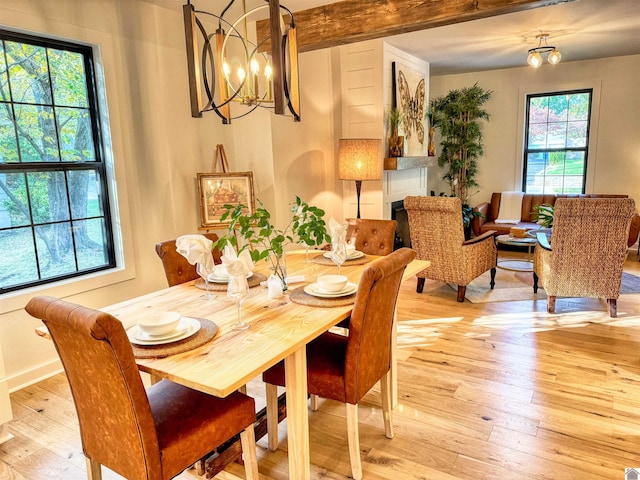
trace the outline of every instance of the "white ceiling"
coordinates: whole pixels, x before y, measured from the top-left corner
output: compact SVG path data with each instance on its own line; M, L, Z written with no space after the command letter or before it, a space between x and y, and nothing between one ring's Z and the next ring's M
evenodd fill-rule
M578 0L567 3L550 6L479 20L389 37L387 42L430 63L432 75L437 75L503 68L526 66L527 49L537 46L536 35L543 31L550 34L549 45L554 45L561 53L563 62L633 54L640 54L640 0ZM333 2L329 0L281 0L294 12ZM545 63L542 68L552 68Z

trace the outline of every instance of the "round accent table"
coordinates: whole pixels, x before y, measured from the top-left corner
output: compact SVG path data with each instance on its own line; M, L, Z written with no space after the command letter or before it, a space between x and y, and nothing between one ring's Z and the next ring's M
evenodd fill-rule
M497 267L506 270L524 272L529 272L533 271L533 264L532 251L538 241L534 238L528 237L521 238L513 237L507 234L495 236L496 243L506 245L527 248L527 257L525 260L511 259L506 259L502 260L498 259L497 263Z

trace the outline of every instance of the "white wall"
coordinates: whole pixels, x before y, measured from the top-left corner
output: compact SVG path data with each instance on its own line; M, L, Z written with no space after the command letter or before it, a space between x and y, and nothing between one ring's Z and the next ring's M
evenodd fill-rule
M196 172L211 172L216 143L224 143L232 171L253 170L257 195L272 211L278 224L286 223L285 215L296 194L305 200L327 209L329 215L341 216L341 194L335 194L337 181L334 166L333 117L335 96L332 90L332 52L313 52L300 55L302 95L301 106L303 122L299 123L264 112L255 112L224 127L213 112L194 120L190 114L181 2L156 0L152 3L142 0L3 0L0 4L0 27L14 29L96 45L100 48L100 73L105 83L120 220L122 228L125 264L117 276L99 275L94 279L58 286L33 289L25 294L0 296L0 344L9 387L15 389L59 368L53 344L34 335L34 328L41 324L21 310L29 298L37 294L49 294L94 307L100 307L165 287L166 283L161 264L154 251L155 242L197 231L199 225Z
M590 61L566 62L553 66L545 64L538 71L528 67L431 77L431 99L445 94L450 90L472 85L477 81L482 88L493 90L493 96L486 106L492 118L484 126L484 156L479 161L479 173L477 179L481 190L471 201L473 205L489 200L492 192L517 189L521 189L522 161L521 133L518 129L518 122L524 113L522 92L545 92L583 86L593 86L599 95L599 118L597 124L592 124L591 147L588 162L587 193L614 193L627 194L640 203L640 125L637 118L640 110L640 55ZM449 192L448 185L441 180L443 170L434 168L430 172L428 183L429 190Z

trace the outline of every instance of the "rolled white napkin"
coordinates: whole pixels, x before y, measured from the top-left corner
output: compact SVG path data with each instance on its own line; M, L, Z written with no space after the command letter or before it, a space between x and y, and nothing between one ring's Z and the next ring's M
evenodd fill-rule
M238 255L233 247L227 244L224 249L221 259L222 263L225 267L229 275L234 275L229 268L230 264L235 272L239 268L243 269L238 273L243 273L248 274L254 270L254 264L249 253L246 249ZM236 264L241 266L237 268Z
M329 222L330 232L332 244L346 243L346 233L348 225L339 223L332 217Z
M179 236L176 240L176 246L177 252L186 258L191 265L202 264L207 271L213 271L214 265L214 260L212 254L212 246L213 242L209 239L202 235L193 234Z

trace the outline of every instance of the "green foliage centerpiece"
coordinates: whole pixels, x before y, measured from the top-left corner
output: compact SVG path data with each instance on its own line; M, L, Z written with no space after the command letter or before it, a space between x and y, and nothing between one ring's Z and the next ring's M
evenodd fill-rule
M271 219L271 215L262 202L258 200L259 205L252 214L247 214L247 207L243 205L224 205L225 212L220 216L220 221L229 222L228 234L219 238L213 245L222 251L226 245L230 244L240 251L248 248L253 261L267 260L273 273L281 280L283 292L287 290L286 273L286 265L284 261L284 249L286 244L304 244L308 246L320 245L330 240L323 218L325 214L324 210L307 204L297 196L291 209L292 217L285 229L279 229L274 226ZM239 245L238 237L240 237L242 245Z

